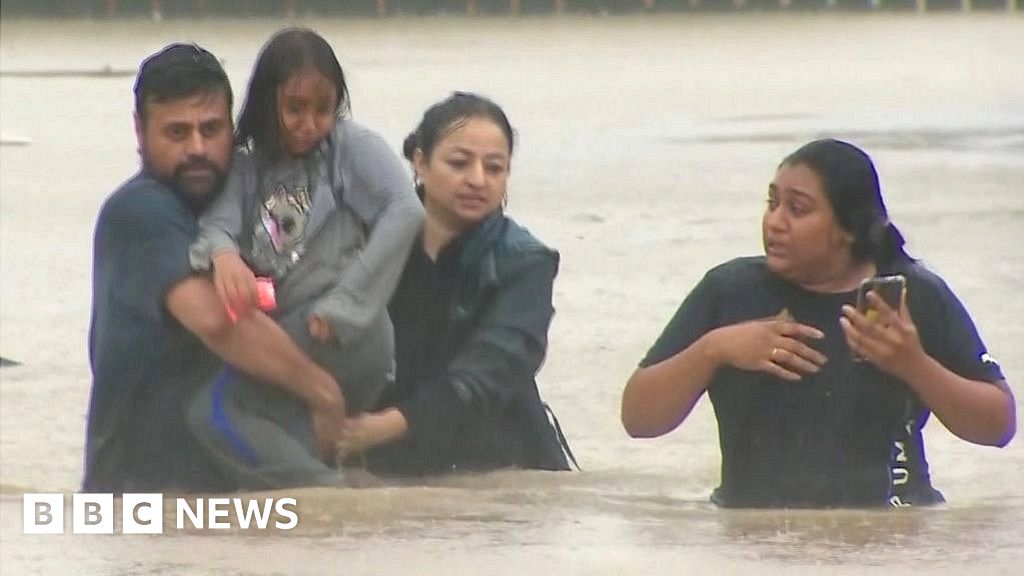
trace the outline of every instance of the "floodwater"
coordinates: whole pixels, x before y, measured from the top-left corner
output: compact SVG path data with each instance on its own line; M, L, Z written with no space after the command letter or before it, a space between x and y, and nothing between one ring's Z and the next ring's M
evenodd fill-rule
M1024 440L1000 450L960 442L933 419L925 434L935 482L950 502L941 508L889 511L740 511L715 509L706 499L718 480L717 432L706 400L680 429L658 440L629 440L617 420L622 385L688 290L709 267L735 255L759 253L759 221L766 185L778 160L804 142L826 134L849 138L865 146L877 160L891 214L909 239L909 249L945 277L964 301L1021 400L1024 395L1024 20L1004 14L933 14L817 15L746 14L595 18L307 20L333 42L349 77L356 118L382 132L397 150L425 107L455 89L482 91L504 105L519 133L509 212L563 254L549 358L541 374L542 392L557 412L584 471L562 474L517 471L439 479L419 485L383 485L366 478L360 488L280 492L299 501L300 523L295 530L169 530L162 536L24 535L21 528L22 492L74 491L79 484L89 375L85 346L89 312L91 231L100 202L137 167L131 119L131 73L144 56L173 40L196 40L222 57L240 96L259 45L284 21L5 21L0 24L0 122L0 354L22 364L0 372L0 570L4 574L691 574L1019 574L1024 564Z

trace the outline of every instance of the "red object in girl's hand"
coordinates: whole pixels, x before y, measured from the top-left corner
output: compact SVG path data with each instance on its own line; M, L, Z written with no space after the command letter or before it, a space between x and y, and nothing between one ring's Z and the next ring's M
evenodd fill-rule
M276 294L274 285L272 279L265 277L256 277L257 295L257 307L264 312L269 312L276 309Z
M258 309L264 312L269 312L276 309L276 293L272 278L262 277L256 277L256 305ZM229 316L233 322L237 322L238 314L228 305L226 309Z

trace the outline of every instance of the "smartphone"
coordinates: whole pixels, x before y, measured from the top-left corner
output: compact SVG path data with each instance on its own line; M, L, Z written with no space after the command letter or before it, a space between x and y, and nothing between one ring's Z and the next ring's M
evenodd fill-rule
M859 286L857 294L857 310L871 319L877 314L877 310L871 306L866 297L868 291L875 291L889 307L898 312L901 308L906 286L906 278L900 275L865 278Z

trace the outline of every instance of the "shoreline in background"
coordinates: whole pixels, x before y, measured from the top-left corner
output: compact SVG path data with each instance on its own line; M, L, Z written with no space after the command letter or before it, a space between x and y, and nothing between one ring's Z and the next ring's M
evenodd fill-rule
M202 0L169 3L158 0L139 0L132 2L113 0L56 0L45 5L31 0L6 0L0 8L2 17L85 18L102 19L145 18L159 21L165 18L268 17L302 18L317 17L376 17L450 15L483 16L503 16L585 14L596 15L694 13L806 12L994 12L1019 13L1024 7L1020 0L369 0L342 2L327 0L242 0L209 2Z

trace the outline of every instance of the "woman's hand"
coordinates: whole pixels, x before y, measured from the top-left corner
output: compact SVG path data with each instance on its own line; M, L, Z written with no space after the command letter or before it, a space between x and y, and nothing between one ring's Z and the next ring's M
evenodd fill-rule
M236 316L243 315L256 301L256 280L253 273L236 251L227 250L215 254L211 259L213 266L213 281L220 299L228 310Z
M311 336L319 342L326 343L333 338L333 333L328 322L321 317L315 314L310 316L308 323L308 329Z
M962 439L979 444L1003 446L1014 436L1016 429L1015 404L1012 392L1004 380L993 382L968 379L953 372L928 355L922 347L918 331L909 314L905 297L898 314L874 292L869 292L867 298L871 306L877 309L877 313L871 320L851 306L844 306L840 322L851 350L883 371L897 378L908 385L949 430Z
M373 447L395 441L403 437L408 429L407 423L401 412L395 408L388 408L379 412L363 413L348 419L339 439L335 446L339 458L343 459L352 455L361 453Z
M706 333L679 353L654 365L638 368L629 381L623 393L621 416L624 427L631 436L648 438L660 436L676 428L690 413L698 400L702 396L720 368L727 366L749 371L761 371L789 381L800 381L803 375L816 373L827 360L825 355L808 346L804 341L821 339L825 335L814 327L796 323L785 310L777 316L744 322L718 328Z
M725 326L714 331L715 346L721 362L743 370L765 372L790 381L800 381L803 375L817 373L827 361L825 355L807 345L804 341L821 339L825 336L820 330L791 320L772 317Z
M870 362L883 371L905 381L910 380L908 372L926 355L922 347L917 329L911 318L904 297L898 314L874 290L867 293L867 301L878 313L870 319L852 306L843 306L843 316L840 321L847 343L854 354Z

